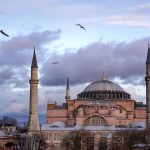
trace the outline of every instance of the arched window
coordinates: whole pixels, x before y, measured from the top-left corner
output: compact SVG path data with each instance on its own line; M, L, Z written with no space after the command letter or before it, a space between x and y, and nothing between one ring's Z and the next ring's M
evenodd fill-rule
M106 126L107 124L104 118L100 117L95 115L96 116L93 116L87 119L85 123L85 125L90 126Z
M50 140L51 139L51 135L49 134L47 134L47 139Z
M55 133L54 136L54 140L59 141L61 140L61 134L59 133Z
M48 133L45 133L44 136L45 140L50 140L50 136L52 136Z

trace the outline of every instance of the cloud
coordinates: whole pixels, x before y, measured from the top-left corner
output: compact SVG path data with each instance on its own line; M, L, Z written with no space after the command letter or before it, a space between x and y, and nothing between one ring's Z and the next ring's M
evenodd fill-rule
M124 82L129 82L136 83L136 80L140 78L144 78L145 72L145 67L147 48L147 43L150 37L146 37L148 38L139 39L132 41L128 43L122 42L116 43L118 42L111 42L105 43L101 41L96 42L88 45L84 47L73 53L68 51L62 55L58 55L54 54L50 56L49 60L44 64L40 72L42 72L40 81L42 85L52 86L53 85L65 85L66 78L69 74L71 84L79 84L83 83L92 82L99 79L104 71L108 78L113 78L117 76L126 81ZM60 63L56 65L50 65L51 61L57 59Z
M123 15L119 15L113 16L103 17L102 20L103 20L105 24L121 25L129 26L140 27L150 27L150 17L145 15L133 14L127 14Z
M145 14L141 15L143 14L133 13L124 13L126 14L114 15L103 16L99 17L85 18L79 20L80 22L89 23L91 22L108 25L120 25L124 26L137 27L150 28L150 16L149 16Z
M150 7L150 3L149 2L147 3L143 3L131 6L126 9L129 10L134 10L132 11L142 10L149 9Z
M60 30L56 30L58 31L50 32L52 31L34 32L33 33L26 35L21 35L14 37L13 37L9 40L8 41L4 41L0 42L0 65L4 65L2 64L9 65L16 65L14 66L22 65L27 64L25 63L29 60L28 58L32 56L33 51L30 50L34 48L33 47L34 45L39 48L39 51L42 50L42 46L47 43L50 43L55 40L59 38ZM31 62L31 59L30 60Z
M15 86L22 86L29 82L24 82L28 79L26 79L28 76L32 58L33 52L33 48L35 44L36 47L37 55L40 55L43 59L43 51L45 50L43 47L44 45L49 44L58 39L59 39L61 31L60 30L54 31L50 31L46 30L48 31L37 32L33 32L27 35L19 35L11 38L6 41L1 41L0 44L0 84L5 84L3 83L12 84Z
M23 105L25 104L18 101L15 102L13 102L9 103L9 104L6 109L4 113L4 114L8 113L8 114L13 112L14 113L18 113L23 112L27 110L27 105Z
M38 4L36 1L37 0L32 0L29 2L26 1L22 2L17 1L19 0L14 0L13 3L3 2L3 7L0 6L1 10L7 10L8 13L26 11L26 13L36 11L34 10L38 11L36 13L40 12L41 13L48 13L49 15L53 15L55 12L55 16L57 14L65 15L65 14L69 15L79 14L83 13L85 14L90 11L93 12L95 7L96 10L98 10L98 8L97 4L93 5L90 4L86 2L76 1L72 1L48 0L39 0ZM49 6L52 6L50 10L49 7ZM31 16L33 14L32 12Z
M0 83L1 99L2 99L0 108L2 112L1 115L10 115L10 117L13 113L14 115L18 113L23 116L27 116L28 112L29 94L29 89L30 69L31 62L32 60L33 50L34 44L36 47L37 60L40 55L40 59L43 59L45 54L47 53L47 49L43 47L47 44L50 45L53 41L57 40L60 38L61 30L51 31L45 30L47 31L37 32L33 32L26 35L20 35L13 37L8 38L7 40L3 41L0 42ZM42 111L41 106L43 109L43 106L40 102L40 112Z
M150 14L149 7L150 9L150 4L149 2L145 3L141 3L139 4L135 3L134 5L130 5L133 3L129 3L128 5L121 5L121 3L117 4L117 2L110 2L109 4L111 8L107 11L107 12L103 10L99 11L98 10L99 14L98 16L95 12L94 15L85 16L85 19L84 16L82 16L80 17L79 22L87 23L97 23L101 25L118 25L134 27L138 27L149 28L150 26L150 19L149 12ZM103 8L107 9L108 5L107 5ZM121 6L117 8L116 9L116 5ZM96 11L97 10L93 11L96 12Z
M131 94L131 98L137 101L140 101L146 103L145 99L146 100L146 98L145 95L142 95L141 93L138 93L137 87L133 87L133 86L128 86L128 88L125 88L125 91ZM141 91L143 90L143 87L141 88ZM144 88L145 90L147 90ZM145 93L144 94L145 94Z
M12 69L11 69L7 66L2 66L0 69L0 84L7 83L9 78L11 78L13 73Z
M146 103L146 95L145 97L146 92L146 88L144 82L145 84L144 79L144 77L142 76L140 77L135 79L135 77L128 78L128 81L126 81L118 77L116 77L113 79L113 83L114 82L121 86L122 88L123 86L123 89L131 95L131 99L133 99L137 101L141 101L145 103Z
M28 106L29 105L26 105L29 98L29 90L21 90L23 91L16 90L16 91L11 87L7 84L3 85L0 86L1 94L1 105L0 107L1 111L1 115L4 115L15 112L17 113L17 112L19 113L20 111L20 113L25 111L26 110L27 112Z

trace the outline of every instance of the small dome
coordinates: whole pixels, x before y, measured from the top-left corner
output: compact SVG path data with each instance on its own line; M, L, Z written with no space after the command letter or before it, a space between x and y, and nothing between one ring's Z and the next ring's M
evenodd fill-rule
M65 123L61 121L57 121L52 123L49 125L52 127L64 127L65 125Z
M111 81L104 79L106 78L101 78L103 79L95 82L94 82L87 86L87 88L83 91L124 91L119 85Z
M134 127L137 128L135 127L140 128L145 128L146 127L146 123L144 122L135 122L131 124L131 127Z

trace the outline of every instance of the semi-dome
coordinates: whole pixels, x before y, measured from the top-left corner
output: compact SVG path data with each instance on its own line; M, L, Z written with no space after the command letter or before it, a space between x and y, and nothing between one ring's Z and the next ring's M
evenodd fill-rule
M117 84L111 81L110 81L103 77L102 79L94 82L90 84L86 87L84 91L77 95L77 98L84 99L101 99L99 100L106 99L130 99L130 94L129 94L122 89L124 88L122 88Z

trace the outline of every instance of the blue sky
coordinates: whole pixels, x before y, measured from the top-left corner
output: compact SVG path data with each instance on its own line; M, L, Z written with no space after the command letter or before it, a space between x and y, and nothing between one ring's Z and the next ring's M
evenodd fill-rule
M103 71L109 79L118 83L127 91L132 94L133 99L145 102L145 84L144 80L145 72L145 65L148 41L150 41L149 32L150 34L150 2L147 0L93 0L38 0L28 0L24 1L14 0L2 0L0 7L0 28L11 36L8 38L0 34L0 76L1 104L0 108L2 111L1 115L6 114L27 114L28 110L29 92L29 86L28 81L30 78L30 68L34 44L36 46L36 50L39 68L40 87L39 90L39 110L40 114L45 114L47 101L51 100L55 100L59 103L64 102L66 76L69 75L71 84L71 92L73 99L80 92L90 83L99 79ZM78 23L82 24L86 28L86 32L75 25ZM50 64L54 61L58 61L61 63L55 67Z

